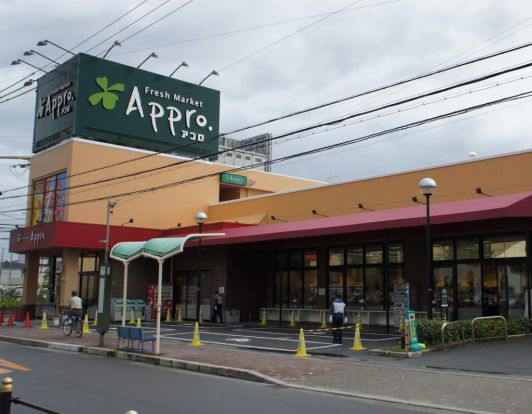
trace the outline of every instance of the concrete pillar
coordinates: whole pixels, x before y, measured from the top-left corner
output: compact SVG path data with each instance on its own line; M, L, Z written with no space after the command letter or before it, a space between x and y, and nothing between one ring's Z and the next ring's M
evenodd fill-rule
M37 296L38 283L39 269L39 263L40 255L37 253L30 253L25 255L25 263L26 271L23 280L23 290L22 303L23 305L35 308Z
M67 306L71 296L71 291L76 290L79 294L79 257L80 255L79 250L69 249L63 249L63 265L60 292L60 306Z

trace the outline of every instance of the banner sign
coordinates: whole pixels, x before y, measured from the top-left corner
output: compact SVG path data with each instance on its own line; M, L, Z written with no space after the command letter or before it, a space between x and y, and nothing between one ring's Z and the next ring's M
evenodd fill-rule
M84 54L79 54L39 79L37 91L37 103L34 134L33 151L38 152L70 137L78 137L137 148L191 156L216 154L218 146L220 92L211 89Z

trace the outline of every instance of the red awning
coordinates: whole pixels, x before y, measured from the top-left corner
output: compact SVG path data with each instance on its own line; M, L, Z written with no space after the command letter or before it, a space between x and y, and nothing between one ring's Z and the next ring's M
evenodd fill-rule
M426 205L417 205L411 207L360 213L333 217L283 223L249 226L241 228L227 229L224 237L205 240L204 245L224 245L309 237L402 228L422 226L426 225ZM451 202L431 204L430 211L431 223L435 225L505 218L532 217L532 192Z
M226 235L222 237L210 238L201 242L205 245L215 246L320 236L412 227L426 226L426 208L423 204L410 207L361 213L333 217L274 224L252 225L245 225L229 223L209 223L203 229L207 231L222 230ZM29 227L11 231L10 238L10 252L23 253L39 250L71 248L104 250L105 225L65 222L55 222L38 226ZM532 192L451 202L431 204L431 223L435 225L506 218L532 217ZM111 226L110 237L110 248L117 242L130 241L143 241L158 237L173 236L195 232L195 227L165 230L115 226Z

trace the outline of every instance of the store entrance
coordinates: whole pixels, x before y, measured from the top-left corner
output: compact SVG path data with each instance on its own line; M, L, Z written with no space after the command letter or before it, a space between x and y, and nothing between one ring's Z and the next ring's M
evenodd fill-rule
M501 310L505 309L504 303L506 296L506 280L505 265L485 265L483 271L483 293L482 312L484 316L490 316L499 315Z
M174 292L173 290L174 301L180 309L182 318L192 320L196 319L197 305L199 299L200 309L202 319L206 320L210 319L211 289L211 271L189 271L185 272L176 272L174 279Z

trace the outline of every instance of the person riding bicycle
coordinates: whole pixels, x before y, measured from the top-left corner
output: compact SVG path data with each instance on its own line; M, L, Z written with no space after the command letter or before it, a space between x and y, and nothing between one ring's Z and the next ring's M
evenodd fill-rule
M78 295L76 291L72 291L71 293L72 297L70 298L69 305L68 315L72 318L76 318L81 319L82 315L82 300Z

